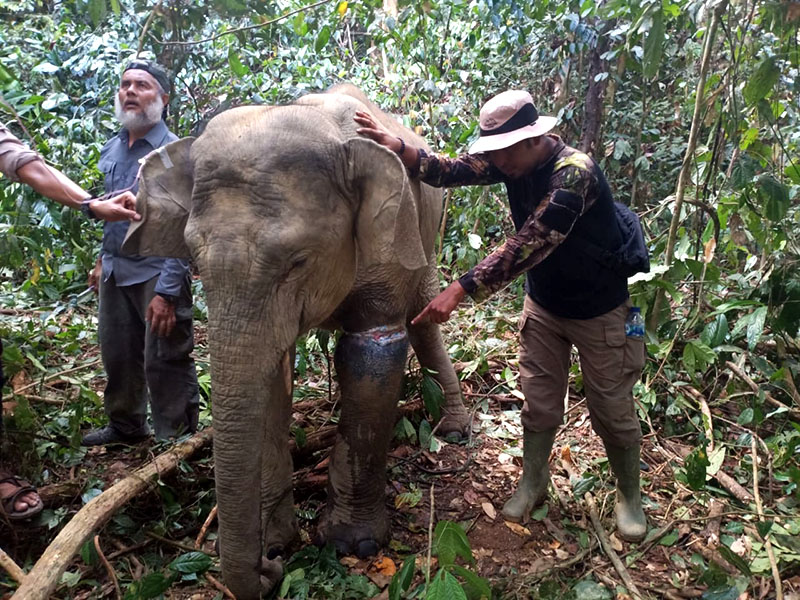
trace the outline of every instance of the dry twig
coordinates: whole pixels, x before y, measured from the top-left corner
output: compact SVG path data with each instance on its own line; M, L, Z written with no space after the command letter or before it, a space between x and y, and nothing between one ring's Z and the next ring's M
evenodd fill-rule
M760 496L759 487L758 462L757 447L755 438L751 438L751 446L753 473L753 491L756 508L758 515L760 521L764 521L763 509ZM767 536L763 536L764 543L770 564L773 578L775 584L776 600L783 600L783 596L782 585L779 572L771 542Z
M635 600L642 600L642 595L626 568L621 561L612 546L609 537L602 525L593 496L590 492L586 492L583 499L589 514L591 521L600 541L602 547L621 579L623 583ZM562 456L561 463L564 469L572 476L576 476L574 469L568 457Z
M93 540L95 549L101 562L106 570L113 585L115 590L117 600L121 600L122 596L116 574L112 566L102 551L99 540L99 535L95 535Z
M208 530L210 526L216 517L218 510L218 505L215 505L211 510L195 540L195 547L199 549L202 545L205 538Z

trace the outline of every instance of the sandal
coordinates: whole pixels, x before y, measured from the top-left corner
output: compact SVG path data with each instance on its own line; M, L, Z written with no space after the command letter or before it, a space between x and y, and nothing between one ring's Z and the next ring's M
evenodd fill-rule
M37 493L36 488L32 486L26 481L15 476L10 476L0 479L0 484L10 484L17 487L17 490L7 496L0 498L0 509L9 520L18 520L29 519L42 511L43 507L43 503L40 497L36 496L37 503L22 511L15 510L14 506L20 497L31 492Z

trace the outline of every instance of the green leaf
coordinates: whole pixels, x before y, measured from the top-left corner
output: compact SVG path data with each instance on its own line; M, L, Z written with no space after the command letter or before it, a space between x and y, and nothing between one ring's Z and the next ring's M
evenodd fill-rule
M463 588L469 600L479 600L483 598L491 599L492 595L490 586L487 581L471 571L459 565L454 565L452 568L454 573L465 581Z
M598 480L597 476L591 475L585 475L572 482L573 492L576 498L582 499L585 493L590 492L595 486Z
M444 394L442 389L438 382L428 373L424 373L421 384L421 393L424 404L427 411L435 421L439 421L441 414L441 407L444 401Z
M744 98L749 106L755 106L759 101L767 96L779 78L780 72L774 56L768 56L763 59L752 76L748 79L743 91Z
M426 420L424 420L420 423L418 435L420 446L421 448L428 449L430 445L432 436L432 429L430 423Z
M106 0L89 0L88 12L91 20L94 26L98 27L105 18L107 13Z
M774 176L764 173L757 179L758 195L762 202L764 207L764 213L767 218L774 222L780 221L786 214L790 206L790 201L789 190L787 186L777 180Z
M657 73L662 59L664 36L664 30L663 15L660 3L657 2L653 17L652 25L647 34L644 44L643 73L646 79L651 80Z
M700 336L703 343L712 348L716 347L724 343L725 339L729 332L728 320L725 314L723 313L717 315L715 320L707 324Z
M80 553L82 561L86 564L92 566L99 564L99 557L95 547L93 538L90 538L82 545Z
M228 52L228 61L232 71L237 77L242 77L250 73L250 69L242 63L235 49L231 47Z
M756 528L758 532L760 537L765 541L770 532L775 521L760 521L756 523Z
M320 52L325 46L328 42L331 35L331 31L329 26L325 25L320 30L317 35L315 42L315 51Z
M541 521L547 516L548 512L548 505L549 504L545 503L531 513L531 519L535 521Z
M684 466L686 471L688 485L694 490L700 490L705 486L706 476L706 469L710 464L707 455L705 444L693 450L687 457L684 462Z
M169 568L176 572L184 574L193 573L201 573L206 571L212 564L211 558L205 553L195 551L183 554L170 563Z
M677 530L673 530L660 538L658 543L660 545L668 547L673 545L679 538L679 534L678 534Z
M426 591L425 600L467 600L467 596L454 576L444 569L441 569L432 580Z
M401 568L393 577L389 586L389 600L400 600L404 592L408 590L413 580L413 576L415 571L416 555L411 555L405 559Z
M749 321L747 326L746 337L749 349L752 351L762 335L767 314L767 306L763 306L758 308L749 315Z
M750 577L752 576L751 570L746 562L729 548L721 544L718 548L718 550L723 557L731 564L741 571L745 576Z
M115 16L119 17L120 15L120 7L119 0L110 0L111 9Z
M739 597L741 593L737 587L733 586L724 585L712 588L706 591L702 595L702 600L735 600Z
M125 596L125 600L145 600L159 597L168 590L174 580L174 577L165 577L164 573L156 572L147 575L138 581L136 581L127 588Z
M610 600L614 595L604 586L592 580L588 579L578 582L573 588L573 590L575 597L581 600Z
M742 411L737 419L737 424L742 425L746 425L752 423L754 418L754 411L752 407L747 407Z
M453 565L457 556L470 563L475 563L468 540L464 531L458 524L448 521L441 521L437 524L434 534L434 538L432 551L439 559L440 566L445 567Z

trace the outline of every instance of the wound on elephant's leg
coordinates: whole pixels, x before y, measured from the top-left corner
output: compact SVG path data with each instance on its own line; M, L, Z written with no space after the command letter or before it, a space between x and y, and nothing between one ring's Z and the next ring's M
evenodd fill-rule
M384 492L386 477L386 456L394 424L396 404L400 395L408 349L408 339L404 327L381 327L354 334L345 334L336 346L335 363L341 389L342 411L329 469L328 503L320 524L317 541L321 543L332 542L341 554L374 555L387 538L388 526L384 503Z

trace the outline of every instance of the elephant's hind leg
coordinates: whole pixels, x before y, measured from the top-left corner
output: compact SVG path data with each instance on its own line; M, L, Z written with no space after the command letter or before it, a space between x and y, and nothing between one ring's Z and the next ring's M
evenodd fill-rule
M400 325L393 327L380 327L357 333L346 334L339 340L335 355L335 364L342 395L342 412L329 469L328 504L320 525L317 541L321 543L332 542L340 553L365 557L375 554L385 541L389 528L385 508L386 457L395 419L397 401L401 391L408 344L405 328Z
M444 400L441 410L441 423L438 430L442 436L453 436L465 438L469 435L470 417L463 404L459 380L443 343L439 326L433 323L427 322L408 326L411 344L421 366L434 372L433 376L443 389ZM438 290L438 283L435 272L432 268L423 279L420 285L417 299L413 307L411 318L417 315L435 296Z

